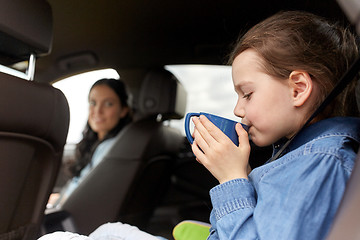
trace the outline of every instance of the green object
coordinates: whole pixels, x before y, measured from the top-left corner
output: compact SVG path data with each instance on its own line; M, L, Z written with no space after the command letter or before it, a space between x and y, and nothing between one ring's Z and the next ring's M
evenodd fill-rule
M210 225L206 223L195 221L186 220L179 223L174 227L173 232L173 236L175 240L206 240L209 235L209 233Z

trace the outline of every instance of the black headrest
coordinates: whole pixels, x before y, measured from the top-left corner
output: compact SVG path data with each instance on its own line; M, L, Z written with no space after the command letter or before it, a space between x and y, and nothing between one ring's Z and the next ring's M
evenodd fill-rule
M181 119L184 115L186 110L186 106L187 94L184 88L178 80L173 74L168 71L164 69L159 69L150 71L146 76L142 84L140 92L139 101L139 107L140 113L142 117L155 116L161 113L162 120L173 119Z
M49 53L51 49L53 32L52 12L49 3L45 0L33 0L29 1L19 0L12 0L10 1L6 1L6 4L1 4L0 11L0 56L1 64L8 65L28 59L31 53L40 56Z

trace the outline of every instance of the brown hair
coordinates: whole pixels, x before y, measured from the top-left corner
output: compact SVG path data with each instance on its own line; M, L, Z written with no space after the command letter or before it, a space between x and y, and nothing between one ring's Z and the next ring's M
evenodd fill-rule
M309 13L298 11L289 11L287 12L280 12L268 18L254 26L243 36L238 40L230 56L229 63L231 64L240 53L250 48L258 52L264 60L262 64L267 74L279 79L287 79L292 71L297 70L302 70L307 72L319 89L319 95L314 106L314 111L338 82L349 67L358 57L358 50L355 37L348 28L343 28L336 24L332 24L320 17ZM353 81L330 105L322 114L319 118L325 118L335 116L345 116L358 115L355 97L355 87L356 81Z

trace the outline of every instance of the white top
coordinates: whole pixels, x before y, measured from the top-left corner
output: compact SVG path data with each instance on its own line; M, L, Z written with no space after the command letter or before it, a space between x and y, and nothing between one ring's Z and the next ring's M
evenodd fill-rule
M128 224L124 224L120 222L115 223L108 223L104 224L99 227L93 232L89 236L85 236L74 233L66 232L57 232L45 235L37 240L165 240L165 238L157 237L140 230L136 227Z

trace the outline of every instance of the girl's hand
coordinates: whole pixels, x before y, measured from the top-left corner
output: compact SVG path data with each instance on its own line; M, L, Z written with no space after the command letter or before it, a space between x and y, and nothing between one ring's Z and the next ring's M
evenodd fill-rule
M248 164L250 152L250 146L247 132L242 128L241 124L236 124L236 130L239 137L239 146L237 146L219 129L209 120L205 116L201 115L198 119L197 117L192 118L195 125L193 136L194 136L194 141L192 145L192 151L196 156L198 161L206 167L217 180L221 183L238 178L247 178L249 171L249 164Z

